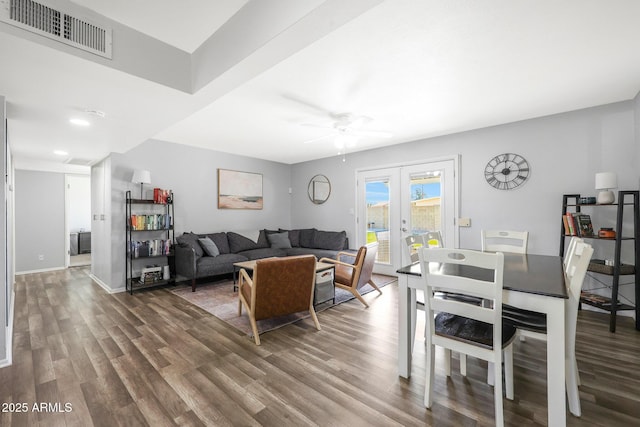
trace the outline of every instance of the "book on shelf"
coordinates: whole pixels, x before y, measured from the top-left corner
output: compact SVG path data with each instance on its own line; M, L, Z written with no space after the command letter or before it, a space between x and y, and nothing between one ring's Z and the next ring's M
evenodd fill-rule
M581 299L582 301L591 303L604 306L611 306L612 302L611 298L597 294L585 291L581 291ZM621 304L618 300L616 304Z
M574 214L577 226L577 232L579 236L584 237L594 237L594 232L593 227L590 216L582 213L577 213L579 214Z
M565 234L566 235L584 237L594 237L594 231L590 216L590 215L578 212L574 213L568 212L562 217Z
M170 194L170 190L162 189L158 188L154 188L154 195L153 197L154 203L165 204L172 202L171 201Z

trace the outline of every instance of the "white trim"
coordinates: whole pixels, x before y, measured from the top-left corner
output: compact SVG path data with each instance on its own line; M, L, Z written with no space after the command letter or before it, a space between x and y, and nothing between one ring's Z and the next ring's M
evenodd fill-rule
M41 269L35 270L16 272L15 271L15 275L23 275L27 274L40 273L53 271L64 270L67 268L65 267L53 267L51 268Z
M458 218L460 217L461 197L460 191L461 173L461 154L448 155L424 159L373 166L369 166L355 169L355 181L358 184L358 174L362 172L383 169L404 167L427 163L446 161L450 160L454 162L454 191L455 193L453 202L455 207L453 208L455 221L454 230L454 247L459 249L460 235L460 228L458 224ZM356 238L358 238L358 229L357 216L356 214L355 222ZM355 190L356 194L355 198L357 207L358 186L357 184Z
M105 283L94 275L94 274L90 273L89 276L92 280L107 292L107 293L112 294L124 292L126 292L126 287L122 287L113 289L111 288Z
M0 368L3 368L12 365L12 344L14 317L15 291L12 291L10 297L11 295L11 301L9 305L9 323L6 329L6 338L5 343L6 347L6 358L1 360L0 361Z

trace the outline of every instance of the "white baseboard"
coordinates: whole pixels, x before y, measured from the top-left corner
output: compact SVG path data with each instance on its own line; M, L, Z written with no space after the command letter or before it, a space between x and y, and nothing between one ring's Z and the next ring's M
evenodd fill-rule
M10 295L11 300L9 306L9 323L6 329L6 338L5 343L6 347L6 357L0 360L0 368L6 367L12 365L12 341L13 335L14 313L15 295L15 291L12 291Z
M109 287L109 286L94 275L93 274L89 274L90 278L95 282L109 294L113 294L122 292L126 292L126 287L122 287L113 289Z
M37 273L49 272L52 271L64 270L68 269L65 267L55 267L51 268L41 269L27 271L15 272L15 275L21 275Z

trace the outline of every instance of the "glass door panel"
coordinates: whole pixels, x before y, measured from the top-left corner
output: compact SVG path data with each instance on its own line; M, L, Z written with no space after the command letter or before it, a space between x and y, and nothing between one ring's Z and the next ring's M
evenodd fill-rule
M367 179L365 184L366 198L366 208L365 212L366 228L366 243L379 242L376 262L381 263L390 264L389 242L390 234L389 210L390 206L389 187L389 177L383 178L375 178Z

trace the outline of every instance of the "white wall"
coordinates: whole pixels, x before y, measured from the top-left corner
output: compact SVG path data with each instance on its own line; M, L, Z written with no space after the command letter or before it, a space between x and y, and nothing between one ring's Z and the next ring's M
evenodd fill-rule
M15 209L16 271L21 273L46 270L65 268L65 222L64 217L65 207L64 184L64 174L60 173L17 170L15 174Z
M112 242L110 206L110 196L111 181L110 176L111 166L111 159L107 158L91 167L91 194L92 242L91 273L93 278L108 291L110 289L111 277ZM120 232L124 233L124 229Z
M125 270L125 191L131 190L135 198L140 198L140 184L132 184L131 180L134 169L145 169L150 171L152 183L144 186L146 198L152 198L152 189L156 187L173 190L174 194L175 237L186 231L201 233L235 230L256 230L266 228L289 227L291 222L291 197L288 191L291 184L290 166L284 164L191 147L151 139L125 154L112 154L104 172L111 187L107 193L112 208L105 210L109 215L110 227L97 234L95 220L92 231L93 243L110 241L111 259L108 272L93 267L93 274L112 291L124 290ZM217 208L217 168L259 173L263 175L264 208L260 210L222 210ZM92 171L92 177L98 174L95 166ZM92 196L95 200L101 196L97 193Z
M67 186L68 212L67 214L68 228L70 232L87 231L91 231L91 177L87 175L66 175Z

